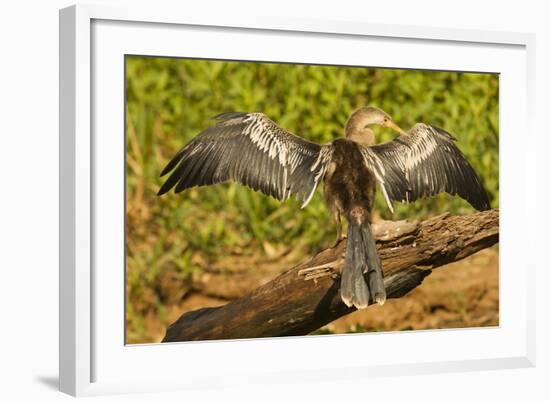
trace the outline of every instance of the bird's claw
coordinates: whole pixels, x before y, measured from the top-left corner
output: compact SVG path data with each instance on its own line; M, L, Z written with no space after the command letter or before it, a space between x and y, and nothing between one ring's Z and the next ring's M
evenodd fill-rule
M334 242L330 247L332 249L336 248L340 242L341 242L346 238L348 238L344 235L337 237Z

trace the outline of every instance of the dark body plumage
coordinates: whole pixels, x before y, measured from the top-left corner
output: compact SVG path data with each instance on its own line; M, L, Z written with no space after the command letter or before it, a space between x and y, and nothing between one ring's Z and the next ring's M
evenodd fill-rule
M195 186L210 185L232 180L283 201L294 195L305 208L322 178L325 183L325 199L337 229L337 242L342 239L341 215L348 221L348 240L341 280L341 296L346 305L364 309L370 300L382 304L386 298L380 261L370 227L372 210L377 182L389 208L393 211L392 201L410 202L423 197L445 192L456 194L469 201L477 210L489 209L489 200L480 179L454 142L454 138L445 131L426 124L416 124L408 133L400 129L387 114L378 108L367 107L356 110L350 117L345 128L345 139L337 139L328 144L319 145L288 132L261 113L223 113L216 117L216 124L206 129L181 148L163 170L161 176L171 173L158 192L159 196L175 188L176 193ZM374 134L368 127L375 124L394 129L402 135L390 142L374 146Z
M325 184L324 189L326 202L333 215L343 215L348 221L348 241L341 281L341 295L344 302L349 306L354 305L358 308L363 308L368 305L371 292L373 300L383 303L386 297L383 281L383 277L380 262L370 228L372 207L375 199L376 181L375 175L365 163L360 144L348 139L337 139L332 142L333 152L325 177ZM368 273L369 286L363 276Z
M350 220L352 211L359 208L363 211L364 218L370 221L370 213L373 206L376 186L376 179L373 172L369 169L365 163L360 149L360 145L348 139L337 139L332 142L333 150L332 158L325 176L325 185L324 189L326 202L330 209L335 208Z

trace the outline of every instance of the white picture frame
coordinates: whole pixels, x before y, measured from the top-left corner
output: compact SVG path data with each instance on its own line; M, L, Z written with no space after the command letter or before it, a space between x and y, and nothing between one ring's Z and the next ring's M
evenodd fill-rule
M517 249L530 244L511 229L526 221L536 221L525 191L512 191L509 182L521 182L526 187L534 187L529 171L534 171L534 149L513 147L512 132L521 131L526 141L534 137L531 112L534 108L534 36L529 34L370 24L361 22L309 20L286 18L227 19L205 15L187 15L184 8L176 10L79 5L60 10L60 390L73 395L84 395L211 388L220 386L351 378L535 366L534 316L534 284L531 273L536 263ZM500 327L491 329L469 329L359 335L301 339L285 338L132 346L124 345L123 328L123 255L123 191L123 115L122 54L140 54L327 63L339 57L339 63L397 68L443 69L501 73L500 108L501 212ZM351 43L371 49L386 48L400 51L375 52L367 65L363 54L356 57L345 52L340 56L335 42L344 47ZM331 352L353 348L353 360ZM224 34L231 46L217 47L215 39ZM381 351L390 346L396 355L386 355ZM216 354L219 362L214 366L207 361ZM317 51L321 47L332 50L329 56ZM444 346L452 341L456 346L448 351ZM510 163L512 151L514 155L514 169ZM294 356L290 364L286 355Z

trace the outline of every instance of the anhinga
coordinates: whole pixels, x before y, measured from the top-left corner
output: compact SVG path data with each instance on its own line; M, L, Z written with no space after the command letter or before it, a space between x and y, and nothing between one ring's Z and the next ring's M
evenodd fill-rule
M218 115L216 124L206 129L178 151L162 172L161 176L173 171L157 194L162 195L175 186L176 193L192 187L234 181L283 201L294 194L304 207L310 201L319 182L323 179L326 203L337 228L337 243L342 237L340 215L344 216L348 221L346 254L341 279L341 298L346 305L365 309L371 296L373 301L383 305L386 297L380 261L370 227L376 182L378 182L388 207L393 211L392 201L411 202L423 197L445 192L462 197L478 210L490 208L488 197L479 177L455 144L452 136L442 129L419 123L407 132L398 127L387 113L375 107L364 107L355 111L349 118L345 127L345 138L339 138L326 145L313 143L286 131L262 113L249 113L231 112ZM398 131L400 136L390 142L376 145L371 125L380 125Z

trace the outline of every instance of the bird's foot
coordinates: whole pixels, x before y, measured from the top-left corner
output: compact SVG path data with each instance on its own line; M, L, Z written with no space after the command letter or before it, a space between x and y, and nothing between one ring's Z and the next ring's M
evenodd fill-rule
M336 262L331 262L322 265L306 268L299 270L297 274L300 276L304 276L305 281L314 279L315 283L318 278L329 276L334 279L339 275L336 270L337 264Z
M330 247L332 249L336 248L340 242L341 242L347 237L344 235L337 237L334 242Z

